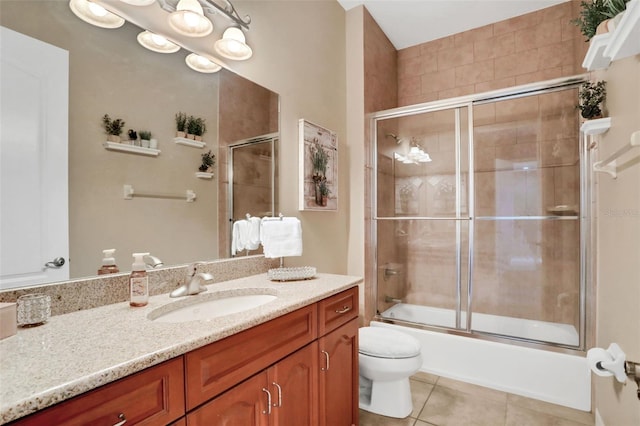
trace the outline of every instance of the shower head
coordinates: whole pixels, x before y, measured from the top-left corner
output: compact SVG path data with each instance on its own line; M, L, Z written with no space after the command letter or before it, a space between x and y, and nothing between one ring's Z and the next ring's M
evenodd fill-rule
M394 138L392 139L396 140L396 143L400 144L402 141L402 139L396 135L392 133L388 133L384 136Z

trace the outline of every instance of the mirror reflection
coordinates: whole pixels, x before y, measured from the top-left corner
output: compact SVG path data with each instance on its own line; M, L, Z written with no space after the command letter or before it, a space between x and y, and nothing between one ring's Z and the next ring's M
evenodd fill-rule
M229 256L229 232L232 215L229 197L229 146L267 138L275 143L278 138L278 95L227 70L214 74L201 74L190 70L183 64L187 51L170 54L158 54L142 47L135 41L140 29L129 23L116 30L99 29L83 22L72 14L66 2L0 1L0 24L9 29L68 51L68 245L67 264L70 279L95 275L100 267L104 249L116 248L115 259L120 271L130 271L133 252L149 252L163 261L166 266ZM275 186L274 175L254 174L264 168L265 161L275 161L274 148L252 150L253 154L244 157L236 175L253 178L253 184L237 187L232 196L239 205L254 205L259 198L259 211L245 213L257 215L276 210L272 193ZM102 126L102 117L106 114L124 121L122 138L127 140L128 130L151 132L159 151L157 156L123 152L105 148L106 134ZM175 116L179 111L205 120L204 148L177 144ZM124 198L124 185L131 185L137 192L167 195L184 194L190 189L196 196L194 201L166 198ZM25 267L35 270L41 276L44 263L60 256L48 251L45 242ZM30 248L21 249L12 241L6 241L8 223L2 222L2 252L15 252L17 258L25 258ZM204 153L210 151L215 157L212 180L196 176ZM3 130L3 153L18 142L15 138L6 138ZM42 152L38 152L32 163L50 163ZM45 62L41 59L32 67L41 68L36 74L44 74ZM259 187L267 187L268 194L255 194ZM17 286L35 284L22 279ZM3 38L3 71L5 66L5 42ZM44 277L43 282L65 279ZM3 200L3 217L6 204L14 204ZM42 148L36 140L32 146ZM271 201L271 207L262 202Z

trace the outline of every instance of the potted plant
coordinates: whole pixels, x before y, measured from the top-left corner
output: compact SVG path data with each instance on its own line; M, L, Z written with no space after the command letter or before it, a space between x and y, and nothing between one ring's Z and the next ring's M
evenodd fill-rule
M193 120L193 124L192 125L190 121L190 133L193 133L195 141L202 141L202 137L206 131L205 119L201 118L198 117Z
M202 162L198 170L201 172L207 172L212 173L213 169L213 167L215 164L215 154L212 154L211 149L207 152L202 154L201 156Z
M138 136L136 131L132 129L129 129L128 131L129 143L132 145L137 145L137 142Z
M582 9L578 18L572 20L571 23L579 27L581 32L586 38L587 43L596 35L597 29L600 24L608 18L605 14L609 10L605 2L607 0L594 0L592 1L582 1L580 5Z
M179 112L175 114L176 129L176 137L184 138L186 137L187 127L187 118L186 113L182 112Z
M139 133L142 147L149 148L150 146L150 141L152 137L152 133L150 131L146 131L140 130Z
M330 192L326 179L320 182L318 186L318 190L320 195L320 205L324 207L328 206L327 205L328 197L329 196L331 191Z
M191 139L195 139L195 132L197 128L196 118L192 115L189 115L186 121L186 124L187 138Z
M579 103L577 107L581 112L582 117L588 120L602 117L602 105L606 99L606 81L599 81L594 83L586 81L581 85L579 93Z
M328 165L329 157L327 151L322 146L316 137L310 147L311 161L313 170L312 179L314 181L315 189L315 200L317 205L322 205L322 195L320 187L321 184L326 183L326 169Z
M607 18L608 24L608 30L613 31L619 22L622 18L622 14L626 9L626 5L629 0L604 0L607 11L604 12L604 14Z
M108 114L105 114L102 119L104 129L107 134L107 140L111 142L120 142L121 140L120 136L125 123L124 121L118 118L112 120Z

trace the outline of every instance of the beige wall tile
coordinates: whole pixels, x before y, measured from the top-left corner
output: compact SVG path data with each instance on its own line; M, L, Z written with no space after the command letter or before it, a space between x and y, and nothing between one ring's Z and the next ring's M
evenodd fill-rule
M509 32L483 40L478 40L474 42L474 59L477 61L481 61L487 59L493 59L497 57L506 56L515 53L515 32Z
M439 50L437 58L439 70L445 70L467 64L473 63L474 59L473 52L473 43L466 43L452 48Z
M494 79L494 60L487 60L479 62L477 61L472 64L460 66L455 68L455 82L456 86L461 86L490 81Z

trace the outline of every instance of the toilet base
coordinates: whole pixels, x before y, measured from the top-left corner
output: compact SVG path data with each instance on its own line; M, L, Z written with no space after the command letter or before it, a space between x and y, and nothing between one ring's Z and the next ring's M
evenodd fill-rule
M405 418L410 415L413 410L410 383L408 378L391 381L372 381L364 377L360 376L360 389L359 408L369 412L395 418Z

